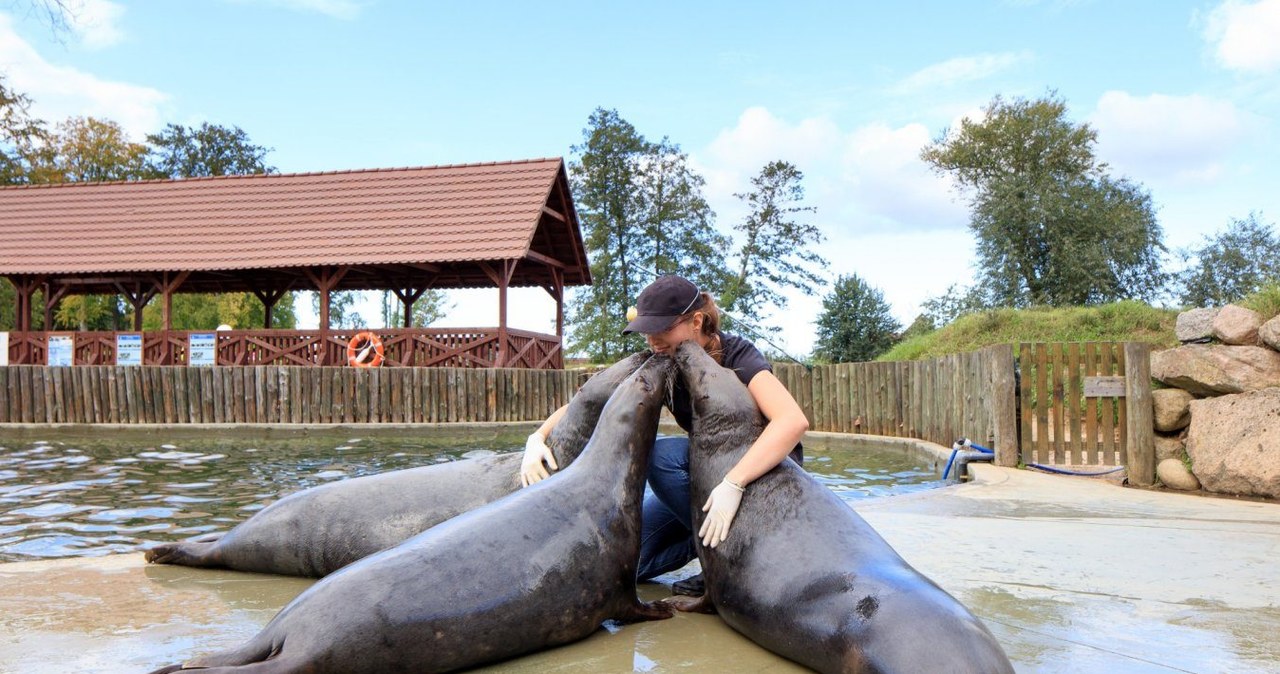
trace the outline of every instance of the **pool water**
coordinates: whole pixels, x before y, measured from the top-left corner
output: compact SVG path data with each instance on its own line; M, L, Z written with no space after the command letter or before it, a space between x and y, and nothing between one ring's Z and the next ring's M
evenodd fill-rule
M462 439L434 434L415 438L357 437L328 438L321 436L273 440L236 438L119 439L114 433L108 439L76 437L10 440L0 436L0 562L103 555L133 551L161 542L180 540L204 533L228 530L286 494L329 482L369 474L518 450L523 442L512 438ZM891 448L862 448L846 451L836 449L809 453L805 467L821 482L847 500L903 493L940 486L936 467Z

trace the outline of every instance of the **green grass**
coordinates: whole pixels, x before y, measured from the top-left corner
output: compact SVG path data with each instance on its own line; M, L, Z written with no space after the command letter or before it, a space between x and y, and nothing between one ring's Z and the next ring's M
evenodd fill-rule
M1252 310L1260 314L1264 321L1280 315L1280 282L1269 285L1237 302L1238 305Z
M1178 310L1156 308L1138 301L1124 301L1110 304L1090 307L1000 309L967 315L942 328L904 341L877 359L881 361L915 360L974 351L993 344L1032 342L1133 341L1145 342L1161 347L1176 346L1175 325ZM1280 314L1280 287L1273 296Z

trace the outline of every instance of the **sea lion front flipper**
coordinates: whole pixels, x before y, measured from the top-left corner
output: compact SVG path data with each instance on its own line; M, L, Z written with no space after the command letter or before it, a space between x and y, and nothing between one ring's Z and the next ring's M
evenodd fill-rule
M701 596L696 597L677 595L661 600L657 603L660 603L681 612L712 614L717 612L713 602L706 593Z
M631 623L655 620L662 620L671 618L674 614L672 608L661 602L641 602L637 600L632 604L620 615L615 618L622 623Z

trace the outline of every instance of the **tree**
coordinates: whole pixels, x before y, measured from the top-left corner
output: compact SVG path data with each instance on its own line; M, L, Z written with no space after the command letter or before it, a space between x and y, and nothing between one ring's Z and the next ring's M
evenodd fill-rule
M923 319L923 325L927 325L929 330L943 327L963 315L990 308L988 301L983 295L980 286L967 287L953 284L941 296L929 298L922 302L923 312L918 320Z
M1258 213L1251 213L1246 219L1232 219L1226 230L1214 236L1205 236L1202 246L1181 252L1184 260L1195 261L1179 275L1178 279L1182 287L1180 299L1184 306L1223 306L1257 291L1269 283L1280 282L1280 237L1274 225L1263 222Z
M360 297L361 291L335 291L330 293L329 305L330 315L330 326L336 328L345 328L350 329L367 327L364 317L355 309L356 302ZM318 292L309 292L312 310L318 317L320 308L320 297Z
M204 122L198 128L169 123L160 133L147 135L147 141L151 146L147 162L148 176L159 178L180 178L275 173L276 169L265 163L266 154L272 150L252 143L245 132L239 126L225 127Z
M43 167L48 173L39 182L92 182L138 180L145 177L146 146L129 140L123 128L117 122L89 117L72 117L58 125L58 130L52 139L52 166Z
M823 297L823 312L817 320L817 341L815 347L815 357L832 363L869 361L888 350L895 344L901 325L892 315L881 290L871 286L855 274L838 278L830 293Z
M6 87L3 75L0 75L0 185L19 185L29 183L34 158L48 141L48 132L43 121L31 116L29 110L32 100L25 95L12 91Z
M753 322L768 332L776 333L780 328L760 325L768 308L785 309L787 301L782 292L785 288L801 289L813 293L823 280L813 269L827 267L827 261L809 247L819 245L825 238L816 226L797 220L803 214L816 212L813 207L800 205L804 200L803 173L786 161L776 160L765 165L751 181L753 191L734 195L749 205L751 210L746 219L734 227L744 238L736 260L736 272L729 278L721 298L721 306L735 318Z
M922 150L921 157L939 173L949 175L971 194L970 227L978 239L979 283L993 304L1020 307L1037 304L1080 305L1104 303L1126 298L1151 300L1166 284L1159 264L1164 248L1149 194L1134 182L1110 177L1092 152L1097 133L1086 124L1074 124L1066 119L1066 104L1053 94L1038 100L1015 99L1008 102L997 96L987 107L983 121L962 120L960 128L944 135Z
M426 290L411 306L411 319L410 326L419 328L428 326L446 315L453 305L447 301L447 297L443 292L436 290ZM403 304L397 296L391 291L384 291L382 295L383 325L389 327L399 327L404 325L403 316Z
M575 292L568 305L571 351L584 352L595 362L613 361L637 347L636 339L622 336L627 307L656 274L681 273L710 291L718 291L725 241L713 228L714 215L702 196L703 179L687 166L687 156L672 142L650 143L614 110L595 109L583 133L583 143L572 148L578 156L568 167L591 264L592 285Z

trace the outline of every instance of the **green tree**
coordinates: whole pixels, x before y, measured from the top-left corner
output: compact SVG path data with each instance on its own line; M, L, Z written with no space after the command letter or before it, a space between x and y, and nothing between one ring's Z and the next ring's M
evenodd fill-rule
M941 174L949 175L972 196L970 227L978 239L979 283L992 304L1009 306L1098 304L1123 299L1152 299L1165 287L1166 275L1161 271L1162 235L1148 193L1137 184L1108 176L1107 165L1096 160L1093 149L1097 133L1087 125L1069 122L1064 101L1052 94L1040 100L1015 99L1007 102L998 96L987 106L983 121L963 120L959 129L946 133L922 150L921 157Z
M49 176L43 182L92 182L138 180L145 177L146 146L129 140L123 128L117 122L89 117L72 117L58 125L58 129L52 138L53 153Z
M445 293L437 290L427 290L411 305L411 327L423 328L428 326L447 315L448 311L453 308L453 304L449 303ZM382 291L383 325L389 327L400 327L404 325L403 318L403 304L397 296L391 291Z
M815 345L815 355L818 359L833 363L869 361L890 349L896 343L901 324L893 317L880 289L872 287L855 274L847 276L841 275L834 285L831 292L823 297L823 311L817 321L817 341Z
M29 183L35 157L40 149L48 143L49 133L43 121L31 116L29 110L32 100L25 95L11 90L6 86L3 75L0 75L0 185L19 185Z
M1182 287L1180 299L1184 306L1221 306L1238 300L1261 289L1266 285L1280 282L1280 237L1274 224L1264 223L1258 213L1252 213L1245 219L1232 219L1227 229L1211 237L1205 235L1202 245L1182 252L1183 258L1191 264L1177 277Z
M194 293L180 293L171 297L171 322L173 330L212 330L221 325L228 325L235 329L261 329L264 324L265 312L263 303L250 293L226 293L216 294ZM282 299L272 309L272 329L292 329L296 327L296 317L293 305ZM163 330L163 308L154 300L143 308L143 330ZM126 324L132 325L131 309Z
M942 296L928 298L922 304L923 312L920 317L930 330L940 328L952 322L961 316L986 309L990 307L980 288L976 286L969 287L952 284Z
M365 319L354 307L361 295L361 291L335 291L330 293L329 305L330 311L330 326L334 328L341 328L350 329L367 327ZM312 310L318 317L320 308L320 298L318 292L309 292Z
M751 179L753 191L734 195L749 205L750 213L735 229L744 238L736 259L736 270L728 280L721 301L721 306L735 318L748 321L771 333L779 332L779 327L761 325L769 309L784 310L788 302L782 292L787 287L814 293L823 281L815 269L827 267L827 261L812 248L825 239L816 226L800 221L801 215L814 213L816 208L801 205L804 199L803 173L787 161L775 160L765 165L757 176Z
M622 336L627 308L657 273L682 273L712 292L720 290L724 240L713 228L714 215L702 195L703 180L687 164L687 156L668 140L656 144L648 141L614 110L597 109L593 112L583 133L583 143L572 148L578 157L570 162L569 170L586 245L591 261L592 286L576 291L568 304L569 350L582 353L598 363L616 360L638 345L637 339Z
M182 178L273 173L277 170L266 164L265 159L271 149L252 143L244 130L237 126L227 127L204 122L198 128L169 123L160 133L147 135L150 149L146 164L149 176L157 178Z

